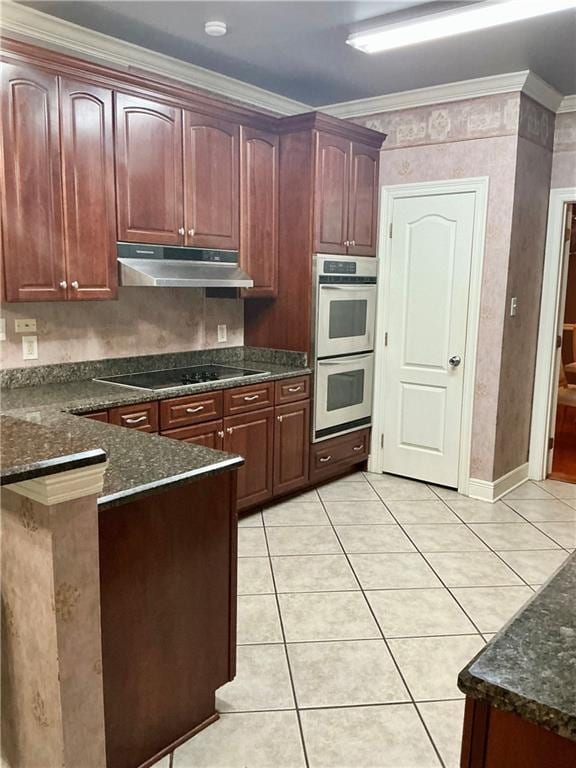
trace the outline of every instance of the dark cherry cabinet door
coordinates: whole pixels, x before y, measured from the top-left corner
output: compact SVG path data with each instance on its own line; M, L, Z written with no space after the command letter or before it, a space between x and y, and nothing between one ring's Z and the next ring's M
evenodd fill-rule
M274 438L274 484L273 489L275 495L295 490L307 484L309 473L310 412L310 401L307 400L276 407L276 420Z
M69 299L113 299L117 292L116 245L112 91L95 86L62 78L60 84L61 130L64 223L68 292Z
M315 230L315 251L339 254L347 254L347 244L350 164L350 141L341 137L318 133L316 139L314 226Z
M254 280L254 287L242 291L243 297L276 297L278 289L278 230L279 136L249 128L241 127L240 197L241 201L240 228L240 259L242 267Z
M184 201L186 236L186 244L195 247L237 250L239 243L239 126L219 119L184 111Z
M1 66L3 162L2 200L4 268L7 301L33 301L62 300L66 298L66 284L62 213L58 94L58 77L25 64L12 64L3 62Z
M238 510L268 500L273 494L273 454L274 408L267 408L250 413L224 418L224 451L241 455L245 459L245 463L238 471Z
M124 241L177 245L184 244L184 233L182 157L182 110L156 102L118 93L115 104L117 205L118 239Z
M353 143L351 153L351 167L348 232L348 253L352 255L369 256L376 256L377 229L378 177L379 155L378 150Z
M223 450L223 437L224 435L222 418L218 420L210 421L192 426L184 427L171 430L161 433L163 436L199 445L213 449Z

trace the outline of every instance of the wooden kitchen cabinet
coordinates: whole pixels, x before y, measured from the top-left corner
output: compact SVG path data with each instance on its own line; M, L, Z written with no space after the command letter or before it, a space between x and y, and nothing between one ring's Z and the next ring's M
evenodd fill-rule
M182 245L184 240L182 137L182 110L158 102L121 93L115 95L115 123L118 239L122 241L176 245Z
M158 432L158 401L153 401L134 405L120 406L109 409L109 422L112 424L138 430L145 432Z
M316 133L315 202L315 251L320 252L338 254L347 254L348 215L350 178L350 141L341 137L323 133Z
M237 501L239 510L265 501L273 496L273 451L274 429L274 408L266 408L235 416L225 417L224 422L224 450L231 453L239 454L245 459L245 463L238 471Z
M58 77L24 63L4 63L2 67L2 135L3 175L2 214L3 222L5 285L7 301L35 301L62 300L66 298L66 274L63 225L58 94Z
M185 110L183 119L184 131L184 216L186 232L186 245L204 248L238 250L239 241L239 126L221 119L195 113Z
M65 250L68 299L109 299L117 296L116 242L112 91L94 85L60 78L61 133Z
M192 426L179 428L166 431L161 433L162 436L204 446L212 449L223 450L224 438L224 428L222 419L217 419Z
M279 495L296 490L308 484L309 470L310 410L310 400L277 406L275 410L276 420L274 432L274 480L273 489L274 495Z
M278 227L279 139L278 135L242 126L241 131L240 199L241 205L240 249L240 264L253 280L255 285L251 288L242 290L242 297L247 298L266 298L275 297L278 292Z
M353 142L351 146L350 185L347 238L349 243L347 249L348 254L362 256L376 256L377 234L378 175L379 166L379 150Z

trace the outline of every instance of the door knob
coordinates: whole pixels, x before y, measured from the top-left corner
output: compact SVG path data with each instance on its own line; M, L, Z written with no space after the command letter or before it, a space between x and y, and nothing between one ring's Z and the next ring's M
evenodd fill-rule
M461 363L461 357L458 355L454 355L449 358L449 365L454 368L458 367Z

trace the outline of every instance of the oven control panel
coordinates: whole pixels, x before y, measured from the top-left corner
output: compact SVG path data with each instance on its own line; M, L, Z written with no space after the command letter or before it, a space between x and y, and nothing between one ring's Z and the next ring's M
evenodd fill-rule
M352 275L357 273L357 266L356 262L334 261L325 261L323 265L323 274L337 274Z

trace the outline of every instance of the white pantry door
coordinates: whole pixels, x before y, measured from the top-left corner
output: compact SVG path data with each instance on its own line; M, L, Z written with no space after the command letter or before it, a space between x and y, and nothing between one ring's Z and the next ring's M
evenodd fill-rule
M383 471L454 487L458 484L465 349L474 227L475 193L463 193L426 195L396 199L393 204L392 227L386 313L387 346L385 352L383 447Z

